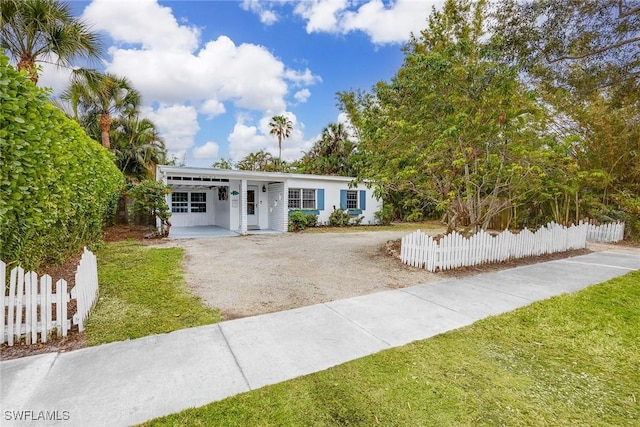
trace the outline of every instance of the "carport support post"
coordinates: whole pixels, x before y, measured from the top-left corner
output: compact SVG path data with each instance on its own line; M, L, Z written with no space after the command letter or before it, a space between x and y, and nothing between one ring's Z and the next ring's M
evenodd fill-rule
M240 226L240 231L242 235L248 235L247 216L247 202L246 204L247 196L247 180L242 178L240 188L240 211L241 215Z

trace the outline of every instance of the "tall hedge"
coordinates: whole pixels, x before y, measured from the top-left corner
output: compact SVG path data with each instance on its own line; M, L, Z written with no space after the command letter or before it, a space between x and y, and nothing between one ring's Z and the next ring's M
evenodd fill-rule
M79 125L50 102L46 91L38 88L23 75L12 68L6 56L0 53L0 259L9 264L19 264L32 270L43 264L60 262L86 245L100 238L104 220L112 214L124 182L124 177L115 165L111 153L89 137Z

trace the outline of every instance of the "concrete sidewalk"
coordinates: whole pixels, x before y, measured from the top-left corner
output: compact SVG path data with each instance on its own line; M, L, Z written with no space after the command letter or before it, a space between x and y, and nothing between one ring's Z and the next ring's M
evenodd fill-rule
M281 312L236 320L69 352L40 355L0 363L0 400L2 425L125 426L201 405L240 393L318 371L386 349L429 337L470 324L484 317L509 311L552 296L579 290L640 268L640 256L613 252L596 252L581 256L468 277L388 291ZM32 420L40 416L57 418L59 421L15 421L18 415Z

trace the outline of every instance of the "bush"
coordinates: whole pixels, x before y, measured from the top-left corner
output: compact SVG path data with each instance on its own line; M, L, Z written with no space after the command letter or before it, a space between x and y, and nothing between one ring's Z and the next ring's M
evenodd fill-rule
M59 263L88 244L100 239L104 220L113 216L125 178L114 164L113 155L88 136L81 127L50 102L46 91L38 88L22 74L15 71L9 64L8 58L0 52L0 192L0 258L10 265L19 264L28 269L34 269L45 263Z
M334 207L333 211L329 217L329 225L331 226L340 227L352 225L359 225L365 217L363 216L355 216L350 214L345 210L337 209Z
M305 213L302 211L294 211L289 214L289 222L288 229L289 231L298 232L303 230L308 227L313 227L317 226L317 222L318 218L315 214Z
M389 204L384 204L382 208L379 211L375 212L374 216L378 223L383 224L381 225L386 225L390 224L393 216L393 209L391 205Z
M317 226L318 216L314 214L306 214L307 223L306 227L315 227Z

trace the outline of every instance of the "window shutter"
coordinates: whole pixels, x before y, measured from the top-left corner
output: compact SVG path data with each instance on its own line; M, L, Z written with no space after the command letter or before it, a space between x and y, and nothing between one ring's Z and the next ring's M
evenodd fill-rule
M317 209L320 210L324 210L324 189L317 189Z
M340 190L340 209L343 210L347 209L347 190Z
M359 197L359 206L362 211L366 210L366 190L360 190Z

